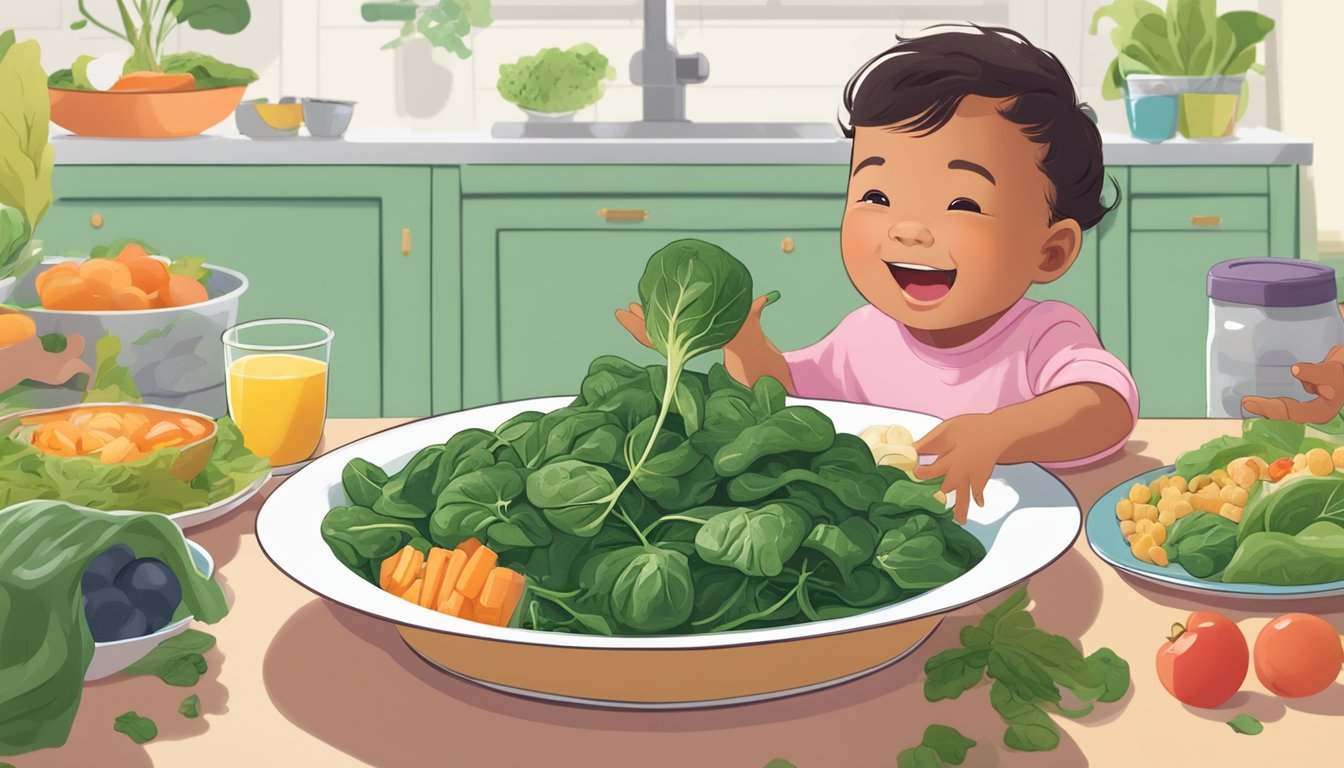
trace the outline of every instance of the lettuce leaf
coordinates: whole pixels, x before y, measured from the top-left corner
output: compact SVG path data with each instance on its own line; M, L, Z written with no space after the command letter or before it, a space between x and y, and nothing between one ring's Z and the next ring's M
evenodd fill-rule
M138 403L142 402L140 393L130 373L129 369L119 364L118 359L122 344L118 337L108 334L97 340L95 350L94 386L86 392L81 401L86 403L109 402L123 402Z
M233 421L226 417L219 419L216 443L205 469L189 484L172 475L171 466L182 451L172 448L159 450L136 462L117 464L103 464L95 458L51 456L22 441L9 436L0 437L0 507L35 499L60 499L83 506L106 510L133 509L138 511L171 514L207 506L232 496L265 474L270 465L244 448L241 434Z
M0 278L19 277L34 265L31 258L20 258L52 201L52 175L54 164L54 151L49 142L50 105L45 74L40 63L40 50L36 41L16 42L12 30L0 34L0 101L6 117L0 121L0 190L0 207L16 209L26 224L27 234L23 243L7 245L8 253L0 253Z
M160 60L162 71L169 74L189 73L195 77L196 90L248 85L258 80L258 74L251 69L222 62L210 56L196 52L183 52L163 56Z
M514 63L501 65L497 89L504 99L523 108L543 112L567 112L582 109L597 102L603 95L605 81L614 79L615 73L607 58L592 45L582 44L567 49L547 48L532 56L524 56Z
M167 518L152 514L115 514L79 507L63 501L36 501L0 510L0 598L0 627L4 627L4 642L0 644L0 667L4 678L0 690L0 757L64 745L80 702L84 677L95 650L83 609L80 581L89 561L113 544L128 544L138 557L157 558L174 571L181 585L183 602L197 620L214 624L226 615L229 610L221 586L195 569L182 531Z

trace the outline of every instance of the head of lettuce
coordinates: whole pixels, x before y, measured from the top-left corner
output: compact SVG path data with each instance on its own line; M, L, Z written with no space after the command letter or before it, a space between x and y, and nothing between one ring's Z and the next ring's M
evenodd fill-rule
M176 573L184 593L175 620L190 615L209 624L219 620L229 611L220 586L195 569L181 529L162 514L99 511L58 501L34 500L0 510L0 756L10 756L65 744L82 696L83 680L95 648L82 606L81 578L88 563L104 549L123 543L139 557L159 559Z

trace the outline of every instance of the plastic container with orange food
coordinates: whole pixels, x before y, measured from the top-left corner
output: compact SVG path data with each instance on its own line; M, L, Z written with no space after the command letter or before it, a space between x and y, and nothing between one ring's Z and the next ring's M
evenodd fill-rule
M135 463L159 450L171 448L182 451L172 466L172 473L184 482L190 482L204 469L213 450L217 434L216 422L197 413L169 408L123 403L91 403L59 408L28 411L7 418L4 422L10 437L31 445L46 454L68 458L83 457L106 464Z
M205 285L186 276L168 274L166 259L135 252L129 245L117 258L91 260L47 259L18 282L10 301L22 307L36 325L37 334L78 334L85 339L84 363L96 369L96 341L109 333L119 338L121 345L118 363L128 369L145 403L190 410L216 418L227 413L223 332L237 323L239 301L249 284L241 273L209 263L204 266L211 272ZM80 393L70 389L67 400L52 405L74 404Z

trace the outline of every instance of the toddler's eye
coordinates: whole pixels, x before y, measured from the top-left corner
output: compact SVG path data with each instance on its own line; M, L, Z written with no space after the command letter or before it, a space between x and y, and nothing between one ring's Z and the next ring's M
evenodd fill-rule
M966 198L955 198L948 206L948 211L965 211L977 213L981 212L980 206L973 200Z
M861 197L860 202L875 204L889 207L890 203L885 194L877 190L870 190Z

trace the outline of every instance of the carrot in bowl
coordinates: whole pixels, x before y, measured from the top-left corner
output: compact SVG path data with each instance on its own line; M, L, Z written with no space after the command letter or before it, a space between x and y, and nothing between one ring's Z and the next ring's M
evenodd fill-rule
M0 314L0 348L6 347L19 342L24 341L36 335L36 326L33 320L25 315L17 313Z
M161 73L149 71L136 71L124 75L108 90L116 92L170 92L195 90L195 77L189 73Z

